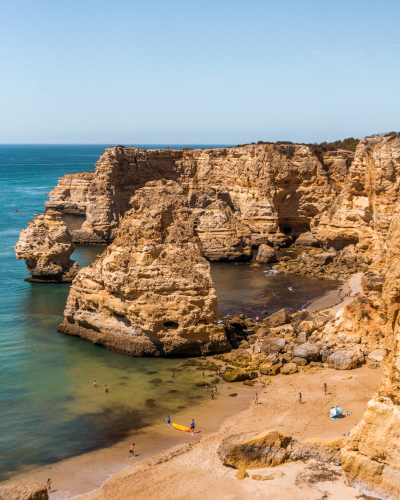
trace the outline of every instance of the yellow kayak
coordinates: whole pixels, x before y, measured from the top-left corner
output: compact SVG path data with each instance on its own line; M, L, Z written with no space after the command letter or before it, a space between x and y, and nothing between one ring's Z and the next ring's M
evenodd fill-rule
M190 432L190 428L183 426L178 424L172 423L172 426L178 430L189 432Z

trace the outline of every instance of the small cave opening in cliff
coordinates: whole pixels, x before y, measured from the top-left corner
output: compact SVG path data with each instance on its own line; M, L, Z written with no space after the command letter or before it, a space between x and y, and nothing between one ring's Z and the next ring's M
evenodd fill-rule
M178 329L179 327L179 323L172 321L168 321L163 323L164 326L169 329Z
M283 227L282 226L282 230L283 234L287 235L291 233L292 229L291 227L287 226Z

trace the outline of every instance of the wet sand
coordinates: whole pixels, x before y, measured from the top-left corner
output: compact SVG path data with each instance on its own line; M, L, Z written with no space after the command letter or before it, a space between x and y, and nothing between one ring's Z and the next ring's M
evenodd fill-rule
M363 275L361 272L353 275L343 283L339 296L338 294L338 290L334 290L330 291L323 296L311 302L311 303L305 308L311 312L324 312L322 311L336 312L354 299L354 294L362 292L361 281ZM348 296L349 292L351 296Z

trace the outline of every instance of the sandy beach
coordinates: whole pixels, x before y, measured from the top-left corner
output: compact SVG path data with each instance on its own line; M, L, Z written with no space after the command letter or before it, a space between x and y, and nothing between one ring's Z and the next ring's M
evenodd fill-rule
M252 403L248 409L225 420L219 432L198 442L177 446L148 460L139 463L114 476L99 490L79 498L87 500L127 500L132 498L143 499L183 499L188 497L198 499L213 499L217 496L226 499L275 499L279 498L310 499L329 498L331 494L341 498L360 498L360 492L346 485L344 474L340 467L317 464L312 461L288 463L271 469L247 470L250 477L240 481L235 478L236 470L223 465L216 454L221 440L230 435L250 431L262 431L274 429L300 440L316 437L327 438L347 435L365 412L367 403L378 386L382 375L381 369L371 370L364 366L350 372L324 370L315 375L301 373L290 376L279 375L273 378L271 385L264 390L255 386L253 392L260 392L259 405ZM329 408L338 403L347 411L352 412L348 417L338 420L329 419ZM283 472L285 476L266 482L253 481L251 475L264 472ZM324 396L322 388L325 381L328 386L328 394ZM303 404L298 403L298 391L303 394Z
M224 466L216 454L222 439L236 433L274 429L287 434L300 441L312 437L326 438L346 435L361 418L366 409L366 404L377 388L382 375L381 370L370 370L364 366L351 372L326 369L317 374L299 373L290 376L280 375L271 378L271 384L265 388L259 383L248 388L241 383L219 383L217 398L172 415L172 421L187 426L193 417L197 423L195 436L168 427L164 422L139 430L113 446L76 457L13 477L11 481L35 481L43 483L51 476L53 487L51 500L64 500L77 497L89 500L141 498L210 498L217 494L223 498L280 498L293 493L295 498L320 498L321 490L339 493L346 498L356 498L359 493L346 485L343 472L340 467L330 465L320 485L315 482L315 474L321 476L320 465L300 462L287 464L274 468L272 472L283 472L284 476L264 484L249 478L239 482L235 477L236 470ZM352 300L354 294L361 290L361 274L356 274L344 283L339 298L336 290L330 292L306 306L311 311L336 311ZM336 421L329 419L329 408L337 403L352 414L344 419ZM135 459L128 459L129 445L135 443ZM324 397L322 388L325 381L328 385L328 395ZM259 395L259 405L253 404L256 391ZM302 392L303 404L298 404L298 392ZM262 469L253 472L260 475ZM237 397L228 397L235 392Z

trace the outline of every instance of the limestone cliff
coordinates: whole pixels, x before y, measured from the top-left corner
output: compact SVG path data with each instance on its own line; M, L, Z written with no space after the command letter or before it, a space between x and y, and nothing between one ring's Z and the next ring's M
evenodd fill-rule
M113 350L134 356L163 355L167 356L188 355L197 355L230 350L224 329L216 323L218 312L217 300L210 274L210 266L202 255L202 245L194 230L194 215L187 206L183 190L175 181L151 181L143 188L138 190L130 202L131 207L122 220L113 243L107 249L92 265L81 270L72 285L67 303L64 322L59 326L59 330L85 339Z
M379 391L370 403L362 421L352 431L350 437L342 453L342 465L347 474L351 484L379 498L390 499L398 499L400 494L400 314L400 206L398 205L390 226L387 236L387 248L385 256L386 267L384 272L385 276L385 282L383 288L383 296L382 317L386 313L386 327L388 331L388 335L383 346L386 353L384 377Z
M90 186L86 212L87 218L75 239L83 243L97 242L110 243L121 218L130 207L129 201L137 189L143 187L147 181L165 179L177 181L182 187L192 209L204 209L217 200L225 201L231 208L235 217L251 228L253 241L270 244L272 240L286 241L283 233L299 234L309 229L312 218L325 210L336 196L335 188L329 177L327 170L332 162L347 169L345 159L330 159L329 165L325 165L306 145L251 145L242 147L205 150L150 150L120 147L108 148L96 165L95 177Z
M357 253L364 253L375 262L381 260L383 253L387 232L397 203L400 199L400 138L396 133L389 136L365 138L358 145L354 160L350 166L344 185L331 207L315 219L312 224L312 231L327 248L333 247L337 250L341 249L350 244L355 244Z
M25 281L50 282L71 282L79 270L78 264L70 259L70 257L75 248L70 231L65 223L61 221L61 213L50 210L30 221L28 227L21 231L19 241L15 246L16 258L26 260L28 271L31 277Z
M242 261L251 260L252 254L251 232L249 227L242 223L234 216L231 208L224 201L218 200L209 205L204 211L200 209L200 215L196 219L196 231L202 243L204 255L209 261Z
M95 172L89 171L85 172L72 174L67 174L60 178L59 178L57 186L49 193L49 201L45 202L46 209L52 209L64 213L83 216L86 215L86 206L88 201L89 189L95 177Z

